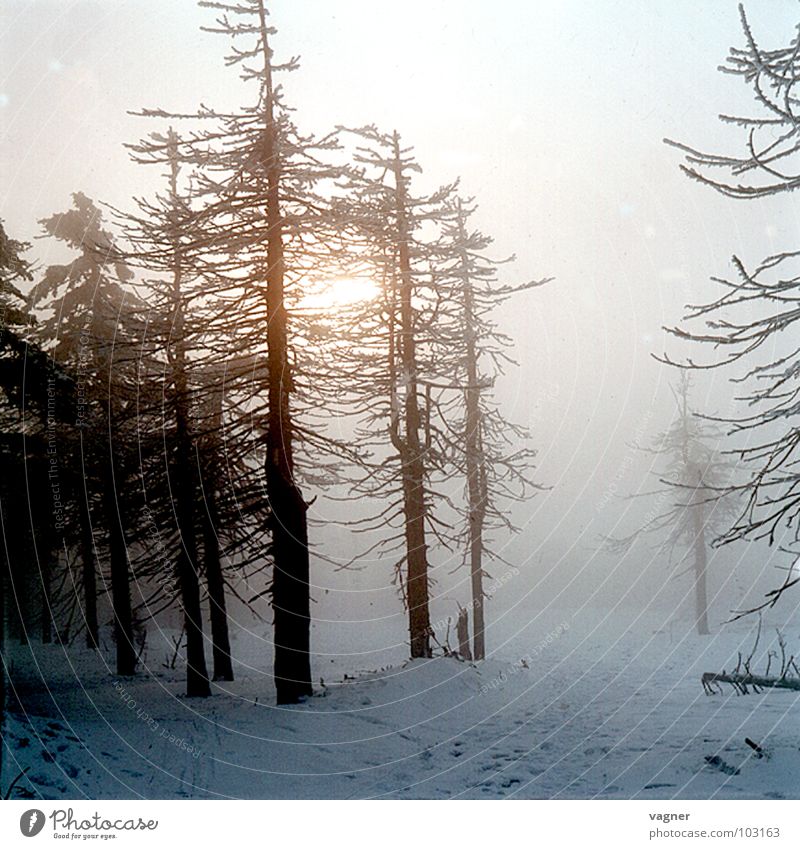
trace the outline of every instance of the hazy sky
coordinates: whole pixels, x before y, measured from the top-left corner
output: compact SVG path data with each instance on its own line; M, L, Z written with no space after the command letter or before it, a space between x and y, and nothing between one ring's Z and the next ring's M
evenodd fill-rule
M740 79L721 75L715 68L742 38L735 0L566 0L562 2L447 0L276 0L272 4L278 59L300 54L303 68L285 82L301 128L322 131L336 124L396 127L415 148L428 186L459 177L481 205L477 224L496 239L497 255L517 254L512 279L553 276L555 283L521 298L507 319L519 342L520 367L501 386L511 416L530 425L541 459L539 477L555 489L515 512L525 529L506 552L527 571L526 593L536 597L538 580L577 580L588 591L609 573L609 558L592 561L590 547L624 515L625 506L607 498L639 487L647 465L626 446L639 433L653 433L667 423L670 373L649 356L669 345L660 328L679 321L684 303L702 301L715 293L707 277L725 272L734 251L750 261L797 244L798 218L786 198L747 203L721 198L679 174L679 154L661 143L665 135L713 150L733 149L738 135L715 120L718 112L750 111L751 97ZM152 128L125 112L144 105L188 110L199 103L236 106L250 101L235 72L223 66L225 39L198 31L213 16L189 0L0 0L0 213L13 236L33 236L38 218L68 207L73 190L124 207L132 193L148 193L158 175L129 164L122 146ZM760 0L746 4L754 31L767 47L785 44L798 20L795 0ZM723 413L732 390L719 378L704 381L694 403ZM630 580L611 575L615 593Z

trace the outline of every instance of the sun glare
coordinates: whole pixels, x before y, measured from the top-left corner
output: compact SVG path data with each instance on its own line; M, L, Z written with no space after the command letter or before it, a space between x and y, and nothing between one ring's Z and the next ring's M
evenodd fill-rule
M379 287L370 278L352 278L342 277L323 283L319 283L315 290L302 298L299 305L302 309L323 311L328 310L334 310L339 307L345 307L375 298L379 292Z

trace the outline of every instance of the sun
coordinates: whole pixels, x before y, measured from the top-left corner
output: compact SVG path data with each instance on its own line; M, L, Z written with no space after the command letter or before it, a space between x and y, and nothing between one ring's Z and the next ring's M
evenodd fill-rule
M298 305L302 310L317 311L328 311L349 306L376 298L379 293L379 288L375 282L369 278L363 277L340 277L324 281L315 281L312 291L302 297Z

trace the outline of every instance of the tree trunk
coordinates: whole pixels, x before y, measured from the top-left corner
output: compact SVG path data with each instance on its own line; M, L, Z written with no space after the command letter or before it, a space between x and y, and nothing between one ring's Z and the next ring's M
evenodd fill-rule
M468 611L464 608L459 609L456 629L457 633L457 638L459 646L459 654L462 659L469 661L473 659L470 647L469 632Z
M225 583L221 565L215 506L213 493L209 486L206 490L206 509L203 514L203 541L204 561L210 608L210 616L212 636L213 668L213 677L215 681L234 681L233 674L225 594Z
M274 673L278 705L295 703L312 694L310 663L310 619L309 564L305 505L299 497L299 493L292 484L285 482L273 461L267 471L268 491L272 512L271 524L273 564L272 601L274 616Z
M86 487L86 478L84 475L82 489L78 494L78 515L80 526L80 543L84 608L83 612L86 632L86 648L98 650L99 646L99 628L98 624L96 574L94 543L91 526L91 519L88 507L88 491Z
M205 659L201 613L199 582L193 557L188 551L180 555L179 576L186 634L187 662L186 696L191 697L206 697L210 695L210 687Z
M703 503L693 505L694 545L695 564L694 568L695 576L695 612L697 632L701 635L709 635L707 588L707 552L705 540L705 511Z
M198 445L201 459L203 504L200 509L203 539L203 555L210 609L213 665L213 677L215 681L234 681L226 604L226 586L221 563L218 530L220 526L216 500L220 477L219 459L222 449L219 436L222 426L222 388L217 382L215 374L211 374L203 388L207 401L206 422L203 428L206 434L199 436Z
M186 358L185 319L182 291L182 258L179 237L175 234L172 240L172 294L171 355L174 397L175 437L175 464L171 489L175 497L175 509L180 539L177 567L186 638L187 668L186 693L188 697L208 697L211 693L205 657L198 566L196 511L199 489L190 422L189 395ZM177 135L170 129L169 134L170 166L170 188L173 204L178 204L178 178Z
M464 327L466 347L466 369L467 385L465 391L465 454L467 485L471 588L473 608L473 652L475 661L485 659L485 634L483 574L483 530L486 506L486 492L485 471L481 440L483 425L480 398L478 363L475 334L474 298L464 244L467 238L462 208L460 199L457 204L464 304Z
M127 550L116 495L114 477L109 468L107 476L104 495L106 516L108 524L112 601L116 658L116 673L121 676L134 676L137 661L133 638L132 614ZM110 455L108 462L113 464L113 459Z
M52 571L51 558L53 554L49 544L40 557L40 579L41 583L40 590L40 635L42 644L51 644L53 637L53 621L51 605L51 589Z
M400 290L400 360L402 371L401 381L405 388L404 437L401 442L401 450L407 569L406 594L408 607L410 654L412 658L426 658L431 656L430 638L429 591L426 534L425 464L420 436L421 422L418 395L416 345L413 305L412 301L414 285L409 250L409 238L405 184L402 167L399 135L395 132L393 137L394 153L394 167Z
M404 466L403 475L406 551L407 555L407 599L409 614L409 629L410 657L415 658L426 658L431 656L428 585L425 531L425 509L422 479L424 472L423 466L417 457L408 452L402 460Z
M263 161L267 175L267 200L265 209L269 233L267 246L266 273L268 403L267 442L265 469L267 496L269 500L273 566L272 603L274 618L274 674L278 705L295 703L312 694L310 662L310 570L308 544L307 505L294 479L293 424L290 409L290 394L293 390L291 365L289 361L287 315L284 303L283 219L280 206L281 163L278 150L266 15L263 1L259 3L260 25L265 66L264 93L265 115Z
M176 511L180 536L180 547L177 566L186 637L187 665L186 694L190 697L203 697L211 695L205 658L199 580L197 569L197 549L195 532L193 495L197 490L192 485L194 477L190 459L187 453L188 434L185 429L186 424L180 412L177 417L179 421L176 472L173 489L176 493Z
M470 510L470 555L471 587L474 611L473 616L473 655L475 660L483 660L485 656L485 626L484 607L485 595L483 587L482 538L481 523L473 517L473 510Z

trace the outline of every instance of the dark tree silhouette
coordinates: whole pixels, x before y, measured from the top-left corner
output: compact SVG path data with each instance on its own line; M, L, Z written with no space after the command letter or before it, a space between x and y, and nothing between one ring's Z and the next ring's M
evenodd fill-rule
M84 194L74 194L74 208L41 221L46 234L62 241L78 253L69 264L50 266L32 292L33 303L50 313L39 322L38 338L55 360L76 375L76 439L65 447L73 473L83 484L77 496L81 529L85 613L89 646L97 643L96 609L92 601L96 594L95 538L92 531L91 504L97 505L106 537L110 574L117 671L119 675L134 675L137 660L134 642L126 519L127 479L137 471L133 440L122 425L131 426L132 399L136 394L135 368L137 353L134 343L133 314L136 298L124 288L133 275L125 265L114 258L113 238L103 227L100 211Z
M150 306L154 316L148 327L148 355L159 357L161 366L149 379L160 387L161 411L155 416L163 434L162 463L155 465L155 482L165 477L169 512L164 518L167 525L174 516L177 533L170 555L174 556L186 640L187 696L210 696L210 687L205 658L199 575L198 513L200 486L194 430L191 413L192 395L190 388L190 332L187 314L195 275L185 256L184 245L189 239L190 207L179 190L178 136L171 129L165 138L156 137L155 143L167 145L168 191L151 203L139 200L140 216L122 218L123 233L134 249L124 255L127 262L138 262L163 275L144 282L150 293ZM139 405L139 416L149 400L145 397ZM147 489L152 494L159 489L151 482Z
M42 641L50 641L52 616L49 581L52 563L61 547L58 531L65 521L63 512L55 516L55 500L48 459L48 430L74 417L74 383L35 343L31 337L36 323L21 287L33 281L33 269L26 256L28 244L9 238L0 221L0 540L0 722L2 727L6 708L7 641L10 631L20 642L27 643L38 618ZM33 601L38 597L42 601L36 610ZM0 751L0 773L2 769L2 755Z
M8 600L14 595L12 580L12 567L15 559L9 546L11 521L10 505L16 497L14 490L21 481L20 477L12 473L10 467L20 448L20 424L14 411L15 399L19 399L24 391L21 364L25 352L24 333L32 320L19 284L31 281L33 276L31 266L25 255L30 245L9 237L0 219L0 431L2 438L0 449L0 481L0 536L3 542L0 548L0 668L0 728L4 723L6 707L6 633L11 613ZM0 775L2 772L3 748L0 744Z
M298 134L275 81L275 74L298 67L294 59L283 65L273 64L270 40L276 31L267 23L268 13L264 0L245 0L238 4L203 2L199 5L218 11L219 19L208 31L222 33L235 42L227 63L240 66L242 78L258 89L254 105L237 112L219 113L204 107L195 112L170 115L159 109L142 110L141 115L189 122L196 128L177 145L180 159L196 169L196 195L203 208L195 222L201 233L207 267L219 282L226 279L228 307L236 310L235 335L239 346L248 346L251 357L265 352L264 389L266 394L264 468L269 513L270 557L274 568L269 589L274 616L275 679L278 703L293 703L311 694L309 564L307 503L299 486L296 452L300 441L315 438L298 424L293 399L299 390L292 348L295 331L289 305L301 297L303 283L318 265L315 255L329 241L331 224L325 214L326 200L317 188L341 172L320 159L337 144L333 136L318 140Z

